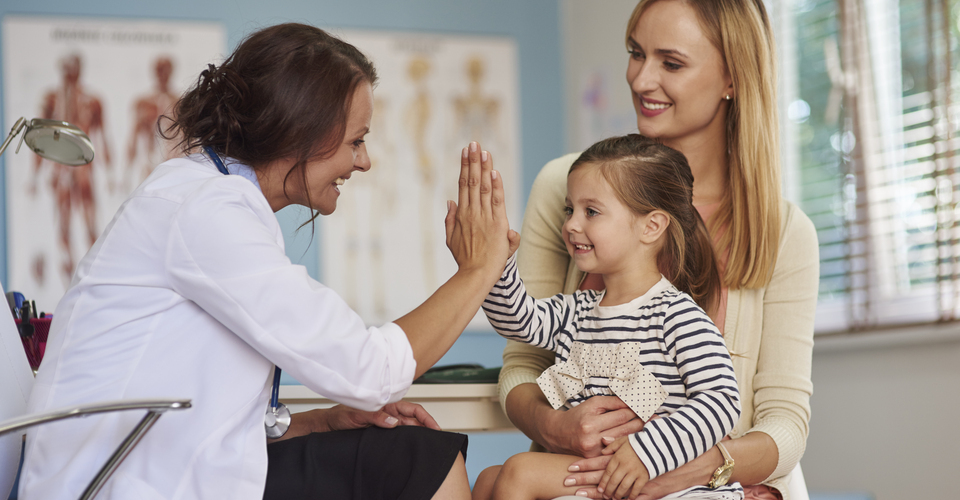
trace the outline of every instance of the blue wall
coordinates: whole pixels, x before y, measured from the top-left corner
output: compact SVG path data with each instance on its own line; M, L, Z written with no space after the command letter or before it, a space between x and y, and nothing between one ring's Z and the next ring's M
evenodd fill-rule
M12 14L176 19L220 22L225 26L230 50L249 32L263 26L290 21L304 22L323 27L424 31L448 33L510 36L515 39L519 50L523 181L522 192L525 198L537 170L547 161L563 153L563 117L559 23L559 6L554 0L489 0L481 2L460 0L337 0L325 2L302 0L273 0L266 2L247 0L197 2L185 0L167 0L160 2L140 2L125 0L48 1L0 0L0 15ZM288 241L291 257L307 266L316 277L317 270L316 243L307 248L310 238L300 235L294 238L292 232ZM7 284L5 235L0 248L0 283ZM296 215L283 212L281 219L292 229ZM6 235L6 206L2 210L0 234ZM3 124L4 135L12 124Z
M248 33L260 27L287 21L305 22L322 27L423 31L443 33L510 36L515 40L519 51L523 184L512 189L521 189L525 199L536 173L545 162L563 153L563 101L559 4L554 0L409 0L335 0L324 2L301 0L274 0L257 2L252 0L212 1L168 0L153 2L122 0L0 0L0 15L8 14L168 19L214 21L225 25L229 51ZM468 468L472 480L483 466L501 462L511 454L526 448L526 442L518 433L505 434L472 435ZM492 332L466 332L441 363L478 362L486 366L498 366L504 342ZM279 214L287 236L288 253L294 261L304 264L316 278L318 271L318 241L311 241L309 228L295 234L293 230L302 214L288 208ZM11 216L4 205L0 207L0 284L7 285L6 221ZM4 136L12 124L4 123ZM0 174L0 188L4 188L4 176ZM0 118L4 114L0 99ZM517 228L520 221L512 221Z

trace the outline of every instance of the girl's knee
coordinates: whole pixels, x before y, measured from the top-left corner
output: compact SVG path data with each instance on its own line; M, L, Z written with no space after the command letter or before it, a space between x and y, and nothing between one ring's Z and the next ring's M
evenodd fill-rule
M530 452L525 452L510 457L501 467L497 479L498 483L515 485L525 483L531 474L536 474L537 470L536 461L538 453Z
M472 500L490 500L492 497L494 486L495 484L502 466L499 465L486 468L479 474L474 484L472 496Z
M488 467L481 472L478 476L476 482L477 486L482 483L486 484L487 483L492 484L496 479L502 467L501 465L497 465Z

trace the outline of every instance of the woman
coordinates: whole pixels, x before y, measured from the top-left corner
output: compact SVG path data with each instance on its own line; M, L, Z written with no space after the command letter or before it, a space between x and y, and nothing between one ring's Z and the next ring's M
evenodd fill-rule
M642 0L634 10L627 28L628 76L640 133L655 138L685 154L694 173L694 203L708 223L721 265L724 286L719 307L708 312L724 334L738 380L743 414L724 444L734 462L730 481L763 486L748 489L748 494L784 495L789 476L803 453L808 428L813 321L817 293L818 250L815 230L807 217L780 196L779 160L773 40L762 1L746 0L688 2L684 0ZM580 469L565 480L584 487L580 492L598 498L595 488L609 457L600 455L604 445L643 427L619 399L595 397L567 412L553 411L536 384L536 377L553 362L553 354L511 342L505 350L499 390L503 407L515 425L547 450L589 457L573 466ZM518 265L530 294L539 297L604 286L595 276L580 274L568 256L561 235L567 171L576 154L548 162L534 183L524 219ZM716 446L691 462L651 479L640 498L655 498L696 485L705 485L728 468Z
M391 324L369 329L334 292L315 281L285 256L281 231L274 212L297 203L326 216L335 210L341 187L352 175L371 168L363 142L370 126L376 73L370 62L353 47L311 26L288 24L266 28L248 37L219 68L211 66L177 104L168 135L177 134L186 156L161 164L124 204L83 261L56 312L47 353L30 400L32 412L97 400L174 397L193 399L193 408L161 419L105 487L100 498L469 498L464 464L465 436L419 427L353 430L373 424L390 427L400 423L438 427L420 407L398 402L416 377L437 361L464 329L497 279L513 245L503 208L502 183L475 142L463 153L459 210L452 202L446 219L447 241L460 267L457 273L420 307ZM40 427L29 436L20 492L24 498L75 498L139 415L118 414ZM264 422L275 364L317 392L368 413L341 407L295 415L284 441L267 444Z

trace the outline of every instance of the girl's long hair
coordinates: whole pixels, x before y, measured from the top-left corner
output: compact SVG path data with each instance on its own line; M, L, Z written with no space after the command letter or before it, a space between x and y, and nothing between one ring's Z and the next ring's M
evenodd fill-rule
M776 95L776 80L775 45L763 0L681 0L696 12L704 34L720 52L733 81L734 93L726 119L726 134L729 163L728 190L719 208L709 222L711 232L723 231L716 245L718 253L729 253L722 282L730 288L760 288L769 283L779 250L781 198L778 106ZM641 0L634 9L627 27L627 41L645 10L658 0Z
M354 92L363 81L376 85L377 75L371 62L355 47L313 26L288 23L268 27L249 35L219 67L211 65L201 73L196 85L186 91L174 107L173 117L163 117L170 122L165 128L158 122L161 133L166 139L178 139L180 148L186 153L208 145L219 154L237 159L257 170L275 160L294 159L294 165L286 174L284 183L296 174L306 187L306 165L309 160L326 158L335 153L345 136L348 111ZM309 223L319 215L315 212Z
M610 185L620 201L639 217L655 210L663 211L669 218L666 236L657 257L659 270L679 289L687 293L706 311L713 312L719 303L721 281L711 239L703 220L692 203L693 177L689 166L683 154L656 141L638 134L606 139L588 147L571 166L570 173L587 164L597 166L601 174Z

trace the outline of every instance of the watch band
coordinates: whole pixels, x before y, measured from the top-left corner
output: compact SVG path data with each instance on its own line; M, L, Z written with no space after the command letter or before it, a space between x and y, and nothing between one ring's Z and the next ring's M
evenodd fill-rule
M716 445L720 451L724 459L724 464L722 465L714 472L712 477L708 484L709 488L714 489L727 484L733 472L735 462L723 444L718 442Z
M732 457L726 449L722 442L718 442L716 445L720 451L725 461L730 463L732 468L734 461Z

